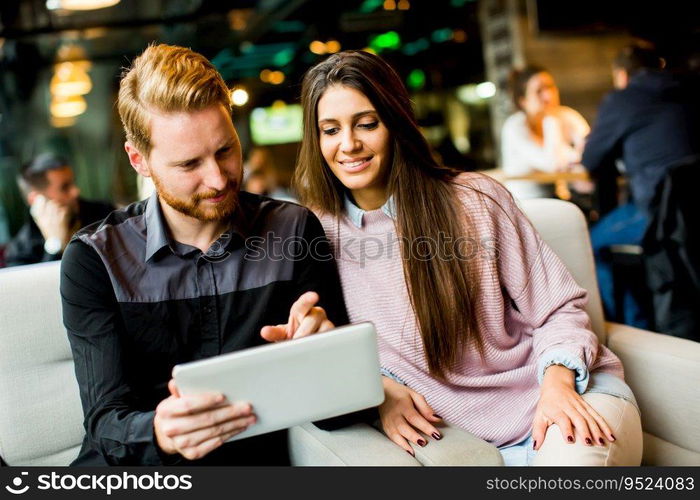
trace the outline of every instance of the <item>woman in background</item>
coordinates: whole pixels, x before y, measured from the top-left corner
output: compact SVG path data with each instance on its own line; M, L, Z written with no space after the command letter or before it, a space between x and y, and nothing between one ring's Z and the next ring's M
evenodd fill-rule
M580 164L584 141L590 130L588 123L578 112L571 108L560 104L559 91L551 74L542 67L528 66L523 69L512 71L510 77L510 87L513 103L518 111L507 118L503 126L501 137L503 173L507 176L525 176L536 171L549 172L566 171ZM525 180L506 181L506 187L519 199L550 197L554 194L553 184L542 184ZM591 190L589 185L580 184L576 187L583 190Z
M303 81L304 135L295 174L295 185L303 201L319 215L336 255L350 320L375 322L386 398L379 408L381 430L393 441L415 457L414 444L420 448L419 459L430 451L429 439L440 440L443 421L468 431L502 449L507 464L639 464L641 457L641 424L632 393L623 381L621 361L596 339L584 310L586 291L578 287L564 266L540 238L503 186L481 174L457 172L436 163L416 124L408 94L399 77L380 57L364 52L346 51L332 56L308 71Z

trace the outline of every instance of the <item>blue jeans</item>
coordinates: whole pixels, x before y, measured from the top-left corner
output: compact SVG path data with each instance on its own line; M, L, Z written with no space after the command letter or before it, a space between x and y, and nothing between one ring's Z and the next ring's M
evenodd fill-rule
M610 263L601 258L601 249L614 245L640 245L648 224L648 217L637 209L634 204L629 203L618 207L604 216L590 231L592 245L596 263L596 271L601 297L607 316L611 317L615 310L612 269ZM647 323L631 293L627 291L624 297L624 324L646 329Z

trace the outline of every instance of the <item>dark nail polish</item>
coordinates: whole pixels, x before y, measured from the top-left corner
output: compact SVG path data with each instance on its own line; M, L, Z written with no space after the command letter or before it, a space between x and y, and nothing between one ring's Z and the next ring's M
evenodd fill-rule
M604 440L601 438L598 439L598 440L600 444L604 446L605 444Z
M586 444L590 446L591 444L592 446L592 440L590 438L586 437L585 440Z
M443 418L438 415L437 414L433 414L433 417L440 419L441 419Z
M537 445L537 441L535 440L533 443L533 449L536 449Z
M437 440L438 440L442 439L442 435L440 433L436 432L432 434L432 437Z
M573 435L572 437L570 434L567 438L567 440L569 443L573 443L574 441Z
M427 445L427 442L425 440L421 439L420 439L416 442L422 447L423 447Z
M611 437L614 442L616 439L614 435L612 434L610 434Z

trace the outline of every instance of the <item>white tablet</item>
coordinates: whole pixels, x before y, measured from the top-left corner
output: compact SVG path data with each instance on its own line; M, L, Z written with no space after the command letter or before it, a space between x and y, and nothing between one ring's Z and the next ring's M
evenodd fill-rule
M384 399L377 348L376 331L372 323L360 323L342 327L300 339L266 345L175 366L172 375L181 394L192 394L211 391L223 393L230 402L243 401L251 403L258 422L229 440L237 440L290 427L307 422L328 418L379 405Z

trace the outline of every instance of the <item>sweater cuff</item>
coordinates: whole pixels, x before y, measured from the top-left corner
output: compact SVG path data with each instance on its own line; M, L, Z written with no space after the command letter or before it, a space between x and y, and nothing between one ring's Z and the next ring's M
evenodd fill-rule
M564 349L550 349L540 356L537 367L538 382L541 384L543 379L545 370L552 365L561 365L575 372L575 387L578 394L583 394L587 388L589 381L589 372L583 360Z
M382 367L380 367L380 374L392 380L393 380L402 385L406 385L406 383L397 376L387 369Z

